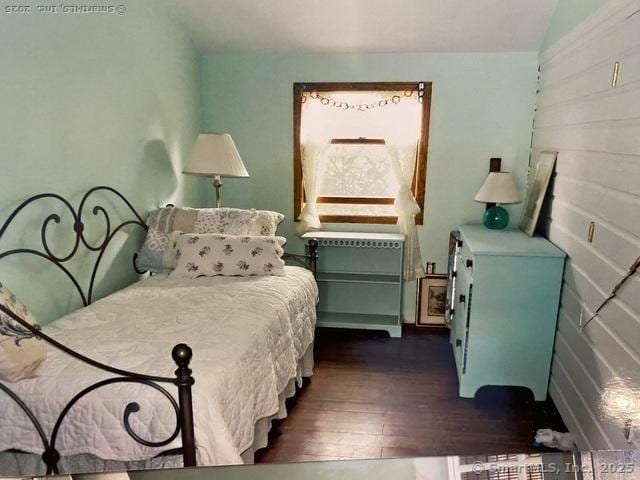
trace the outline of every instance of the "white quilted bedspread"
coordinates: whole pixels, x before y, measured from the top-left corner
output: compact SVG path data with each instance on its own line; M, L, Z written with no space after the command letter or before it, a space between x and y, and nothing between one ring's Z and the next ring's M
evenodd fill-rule
M171 377L175 368L170 353L175 344L183 342L192 346L194 356L191 366L196 383L193 388L195 429L199 465L242 464L240 454L252 444L255 421L278 412L278 395L296 375L297 361L313 342L317 288L310 272L299 267L286 267L285 276L181 279L156 277L144 280L46 326L45 332L72 348L108 365L141 373ZM89 453L101 458L125 461L147 459L165 450L180 447L180 438L162 449L141 446L123 430L122 418L125 405L134 399L141 405L140 411L132 415L133 429L143 438L155 441L168 438L175 428L175 415L168 401L152 388L137 384L116 384L95 391L80 401L70 412L62 426L56 446L62 455ZM50 347L48 357L37 378L7 385L26 400L47 431L51 431L57 415L69 399L83 388L101 379L113 376L82 363ZM42 445L25 417L9 398L0 392L0 452L13 447L31 453L42 453ZM166 388L175 396L177 389L166 383Z

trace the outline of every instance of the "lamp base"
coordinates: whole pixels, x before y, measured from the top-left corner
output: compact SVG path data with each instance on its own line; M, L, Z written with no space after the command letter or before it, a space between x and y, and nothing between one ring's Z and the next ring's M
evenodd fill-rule
M222 206L222 199L221 192L222 184L221 177L217 175L215 176L214 177L213 184L215 191L216 196L215 207L217 208L221 208Z
M497 205L490 208L484 213L483 222L484 226L489 229L499 230L506 228L509 222L509 216L507 210L500 206Z

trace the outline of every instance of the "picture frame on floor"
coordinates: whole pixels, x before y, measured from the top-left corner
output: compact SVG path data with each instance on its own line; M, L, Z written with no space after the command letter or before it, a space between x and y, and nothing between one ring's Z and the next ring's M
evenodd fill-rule
M445 274L430 274L418 279L416 306L416 326L421 327L446 327L446 322L445 317L446 307L448 276Z

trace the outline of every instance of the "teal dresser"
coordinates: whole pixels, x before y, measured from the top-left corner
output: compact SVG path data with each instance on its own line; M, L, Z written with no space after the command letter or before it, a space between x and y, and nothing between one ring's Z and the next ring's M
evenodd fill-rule
M530 388L536 400L545 400L547 393L564 265L565 254L543 237L529 237L518 230L489 230L481 225L463 225L457 232L449 264L449 322L461 397L473 397L481 386L520 386Z
M304 234L303 239L316 238L319 244L318 252L317 277L319 288L319 296L317 326L324 327L378 330L387 331L391 337L401 337L402 276L403 266L404 236L398 234L336 232L322 231Z

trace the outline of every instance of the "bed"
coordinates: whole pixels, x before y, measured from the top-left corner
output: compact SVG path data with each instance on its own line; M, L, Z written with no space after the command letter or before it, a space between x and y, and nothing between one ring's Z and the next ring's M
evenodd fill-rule
M48 357L36 378L0 385L0 432L0 472L7 474L36 469L41 452L48 471L88 471L187 465L219 465L251 462L255 450L265 446L272 419L286 416L285 399L294 394L302 379L312 375L317 288L312 271L317 258L313 242L303 256L291 256L312 269L286 265L284 276L172 278L161 274L146 278L100 300L91 302L95 272L114 232L133 224L144 228L144 222L122 195L108 187L97 187L84 196L77 211L72 209L76 234L82 236L82 211L88 197L97 191L114 193L134 214L134 220L113 228L104 209L94 207L93 214L107 217L108 226L87 291L82 291L88 305L34 332L53 344L48 346ZM60 266L65 264L51 254L43 233L43 255ZM173 378L166 374L173 369L167 357L171 349L178 367ZM162 383L178 386L170 392ZM53 198L49 194L34 201ZM85 241L79 237L76 247ZM0 240L6 228L0 229Z

